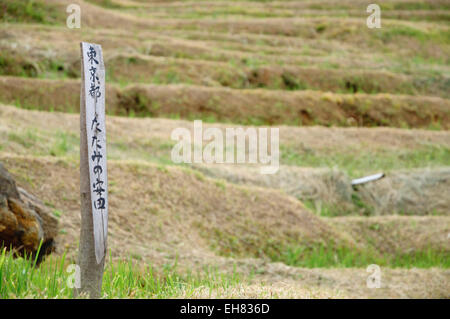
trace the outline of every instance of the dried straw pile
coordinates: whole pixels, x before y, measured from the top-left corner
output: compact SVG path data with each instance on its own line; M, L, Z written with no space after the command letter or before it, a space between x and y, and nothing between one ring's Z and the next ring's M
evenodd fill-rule
M317 210L321 211L321 206L327 206L336 215L388 215L397 214L420 215L450 215L450 168L426 169L419 169L407 171L394 171L386 173L386 177L380 180L357 186L354 190L351 185L351 179L344 173L336 169L320 168L307 168L288 166L281 166L277 174L269 175L260 175L258 166L230 165L194 165L194 168L209 176L224 179L235 184L246 184L279 189L303 201L312 201L315 205Z
M363 202L374 209L374 214L378 215L393 214L422 215L450 215L450 167L435 169L421 169L406 171L395 171L387 174L385 178L376 182L367 184L357 189Z

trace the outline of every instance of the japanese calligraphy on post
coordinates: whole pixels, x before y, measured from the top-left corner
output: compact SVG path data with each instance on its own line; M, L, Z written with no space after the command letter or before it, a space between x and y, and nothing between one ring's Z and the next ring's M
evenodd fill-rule
M84 79L84 94L86 110L86 123L90 186L95 247L95 255L98 264L105 257L107 237L108 201L106 146L105 115L105 69L103 59L101 45L82 42L82 46Z

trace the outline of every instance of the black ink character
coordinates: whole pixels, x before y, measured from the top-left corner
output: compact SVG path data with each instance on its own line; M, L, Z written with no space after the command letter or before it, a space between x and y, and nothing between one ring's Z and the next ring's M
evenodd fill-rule
M98 64L100 63L95 59L96 55L96 53L95 49L91 46L90 45L89 50L87 53L88 58L89 58L88 62L92 65L94 61L97 65Z
M95 123L98 123L98 115L96 112L93 121L92 119L91 130L92 130L94 126Z
M98 198L98 199L94 201L94 207L97 209L106 209L105 204L106 206L106 200L102 197Z
M96 68L92 66L89 70L90 72L90 81L93 82L97 81L99 85L100 83L99 78L96 73Z
M104 185L104 181L102 181L98 176L95 183L93 183L93 188L100 186L100 188L103 183Z
M103 170L103 168L99 165L95 165L97 166L94 166L93 170L94 174L102 174Z
M106 190L101 187L102 186L98 186L92 191L97 194L97 196L101 197L102 196L102 192L103 194Z
M94 127L94 123L95 125L96 133L101 132L101 129L99 128L100 124L98 121L98 115L99 114L95 113L95 116L92 122L91 127L91 131Z
M102 156L101 152L93 150L95 151L92 153L94 153L91 157L92 161L95 161L97 158L97 165L102 157L103 159L103 154Z
M91 97L96 99L100 97L101 96L100 87L101 86L95 86L95 83L91 83L91 87L90 88L89 93Z
M100 144L98 139L97 136L94 135L92 138L92 147L94 147L94 143L96 148L96 149L100 149L102 148L101 144Z

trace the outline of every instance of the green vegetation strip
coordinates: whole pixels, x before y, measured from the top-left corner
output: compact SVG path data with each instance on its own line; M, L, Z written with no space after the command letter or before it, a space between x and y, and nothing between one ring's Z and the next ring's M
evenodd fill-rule
M274 239L276 238L263 239L254 237L237 236L215 229L212 234L206 236L211 242L211 248L221 255L234 258L243 257L269 258L272 262L281 262L290 266L306 268L343 268L366 267L371 264L393 268L429 268L433 267L450 268L450 257L448 251L443 251L432 248L418 249L408 253L400 252L381 252L370 246L359 248L332 241L326 243L310 241L304 239L296 240L291 237Z
M353 151L331 150L320 152L315 152L299 151L292 147L285 145L280 145L281 164L305 167L335 167L347 173L350 177L355 178L360 177L370 172L413 169L418 168L447 166L450 162L450 149L443 145L430 145L415 149L398 149L394 151L383 151L359 150L357 154Z
M448 253L443 252L430 249L423 251L418 251L407 254L395 254L397 255L386 254L382 255L377 252L369 250L360 251L345 247L333 247L320 245L310 249L300 246L290 246L281 254L270 256L273 261L280 261L288 265L292 266L309 268L358 267L366 267L371 264L375 264L382 266L396 268L432 268L430 267L450 268L450 257Z
M206 269L201 273L194 274L190 273L182 274L177 271L177 265L167 265L162 270L158 271L149 266L144 269L137 266L130 261L108 263L103 278L103 298L163 298L184 297L189 298L198 288L205 289L209 292L230 288L237 285L240 280L238 274L228 275L219 274L216 270ZM36 267L36 260L30 257L20 258L13 258L12 254L3 249L0 253L0 299L11 298L73 298L73 290L67 282L73 283L74 272L68 272L69 265L64 256L57 258L51 258Z
M319 168L334 167L344 172L352 178L358 178L369 172L402 170L420 168L433 168L449 166L450 160L450 148L444 145L429 145L410 149L400 148L393 150L368 150L360 149L356 155L353 149L332 149L320 151L314 150L305 150L286 144L280 144L280 161L282 165ZM31 128L0 135L0 147L6 149L14 147L16 154L31 154L38 157L43 156L51 156L77 159L79 155L79 138L75 133L58 130L50 131ZM136 160L142 160L162 164L175 165L170 158L170 153L175 142L167 140L149 138L143 141L135 140L130 151L128 142L124 142L111 137L109 141L109 159L120 159L124 158Z
M0 6L0 21L5 22L11 22L16 23L21 22L30 23L53 24L62 24L65 20L65 13L63 10L59 10L55 5L51 5L42 0L2 0Z
M108 115L147 117L181 118L190 120L201 119L206 122L217 122L250 125L284 125L301 126L314 125L347 127L352 126L372 127L385 126L406 128L449 129L449 100L439 98L387 95L339 94L308 91L302 92L282 92L263 90L235 90L220 88L208 88L197 86L134 85L123 88L113 85L107 85L106 92L108 99ZM0 103L13 104L24 109L36 109L48 111L78 112L79 102L79 85L78 81L34 80L19 78L1 77L0 82Z

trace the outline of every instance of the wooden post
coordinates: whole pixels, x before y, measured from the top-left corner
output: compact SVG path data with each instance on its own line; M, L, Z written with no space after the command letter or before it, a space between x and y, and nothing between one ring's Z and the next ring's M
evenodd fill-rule
M78 263L80 267L81 287L75 291L75 295L86 294L91 298L101 298L101 291L106 252L108 211L107 185L106 148L105 113L105 72L101 46L95 44L81 43L81 90L80 113L80 180L81 214L80 246Z

